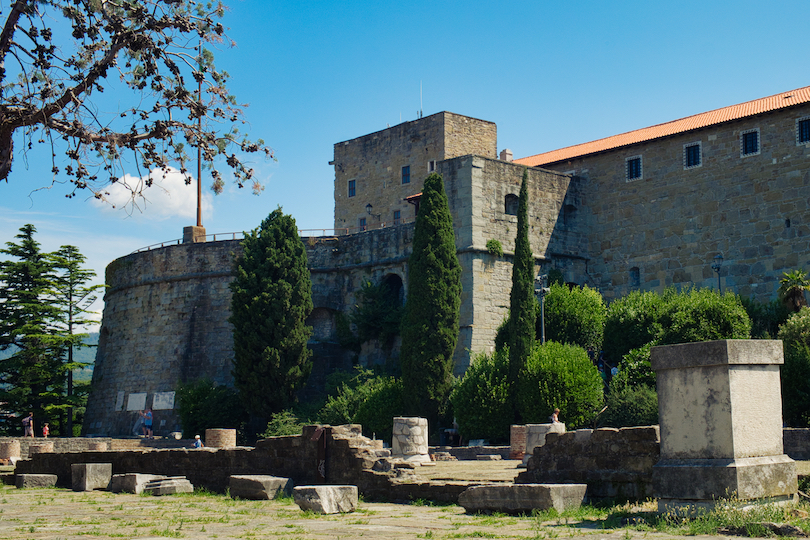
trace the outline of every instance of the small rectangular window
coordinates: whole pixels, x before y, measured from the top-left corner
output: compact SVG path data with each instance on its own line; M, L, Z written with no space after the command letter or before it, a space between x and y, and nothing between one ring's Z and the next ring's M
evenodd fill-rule
M430 173L435 172L436 168L436 161L434 160L430 160L428 163L428 172Z
M642 161L641 156L635 156L626 159L626 180L634 180L642 178Z
M699 167L701 164L701 147L700 143L691 143L684 146L684 168L690 168Z
M800 144L804 144L810 142L810 118L805 118L797 120L797 142Z
M365 231L366 229L366 218L359 218L358 223L360 231Z
M760 150L759 139L759 128L741 133L741 156L746 156L759 154Z
M408 166L403 166L402 169L402 184L409 184L410 182L410 167Z
M356 194L356 180L349 180L348 183L348 197L350 198L355 196Z
M393 213L393 220L395 224L398 224L401 218L401 211L399 210L395 210Z

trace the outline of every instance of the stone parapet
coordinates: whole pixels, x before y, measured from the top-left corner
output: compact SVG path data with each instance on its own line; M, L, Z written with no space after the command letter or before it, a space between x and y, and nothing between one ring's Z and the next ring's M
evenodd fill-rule
M564 433L550 433L546 435L545 445L537 447L527 464L527 470L518 475L514 482L523 484L558 483L579 483L588 485L588 498L594 499L643 500L653 495L652 470L659 458L659 433L658 426L621 428L602 428L595 430L580 430Z

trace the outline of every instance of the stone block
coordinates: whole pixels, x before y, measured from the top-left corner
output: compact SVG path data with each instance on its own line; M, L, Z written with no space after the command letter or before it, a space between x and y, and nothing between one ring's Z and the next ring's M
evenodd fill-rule
M36 488L55 487L57 480L57 475L53 474L17 474L15 477L15 484L17 488Z
M319 485L315 486L298 486L293 489L294 502L303 510L309 510L321 514L331 514L352 512L356 509L358 502L358 491L357 486L339 485Z
M73 491L91 491L97 489L108 489L112 475L112 463L75 463L71 465L72 487Z
M155 480L145 483L143 492L151 495L160 496L181 493L193 493L193 485L184 477L170 477L162 479Z
M531 513L532 509L545 510L553 508L559 512L569 509L579 508L585 499L587 484L515 484L513 485L496 485L476 486L469 488L460 494L458 504L468 512Z
M290 495L292 492L293 483L291 479L266 475L231 475L229 479L229 492L231 497L254 500L270 500L282 495Z
M110 491L117 493L128 493L141 494L146 484L155 480L165 479L167 476L141 473L126 473L124 474L116 474L112 476L110 483Z
M546 445L547 435L557 432L561 438L565 432L565 423L557 422L559 423L529 424L526 425L526 431L525 454L523 458L523 463L527 465L529 458L533 455L535 447L540 447Z
M428 426L427 419L416 417L394 417L393 422L392 457L404 459L411 461L430 461L428 450Z

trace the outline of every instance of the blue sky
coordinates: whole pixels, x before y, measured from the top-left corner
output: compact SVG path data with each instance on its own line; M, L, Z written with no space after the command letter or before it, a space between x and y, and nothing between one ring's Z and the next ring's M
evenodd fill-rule
M230 89L247 108L250 135L263 138L276 152L278 162L255 159L257 175L267 189L257 197L230 184L219 197L206 191L203 223L209 234L251 230L278 205L295 217L300 229L330 229L333 225L333 144L416 118L420 106L425 116L445 110L495 122L498 127L498 149L511 148L516 158L559 148L810 85L805 26L810 17L810 2L789 0L773 5L746 0L733 2L693 1L668 2L434 1L332 1L274 2L263 0L226 0L230 8L223 21L237 47L215 51L218 66L231 74ZM65 243L78 246L101 277L108 262L141 247L182 237L182 227L195 224L195 189L170 183L147 192L149 202L134 210L111 209L81 195L66 200L67 187L51 183L50 166L37 150L24 154L17 140L14 168L7 184L0 184L0 242L10 241L24 223L34 223L44 250L54 250Z

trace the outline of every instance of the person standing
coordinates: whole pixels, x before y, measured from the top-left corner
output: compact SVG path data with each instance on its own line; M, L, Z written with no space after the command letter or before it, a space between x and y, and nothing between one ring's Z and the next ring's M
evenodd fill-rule
M22 422L24 429L24 437L34 437L34 427L33 412L30 412L28 416L23 419Z
M150 439L153 438L153 432L152 428L153 424L153 414L151 409L148 408L140 413L142 417L144 422L143 427L143 432L145 437Z
M42 429L43 438L45 438L47 439L49 435L49 423L45 422Z

